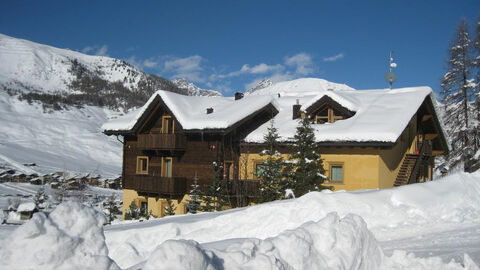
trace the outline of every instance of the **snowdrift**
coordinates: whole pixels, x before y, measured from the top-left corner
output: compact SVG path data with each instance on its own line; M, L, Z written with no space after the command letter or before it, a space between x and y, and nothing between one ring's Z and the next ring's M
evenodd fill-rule
M0 251L1 269L118 269L117 265L109 258L102 227L106 220L104 216L93 209L76 202L67 202L59 205L48 217L43 213L36 213L33 218L17 229L2 243Z
M387 240L417 233L430 232L456 226L480 222L480 174L471 175L462 173L451 176L441 180L384 190L375 190L354 192L310 193L298 199L274 202L256 206L214 213L209 213L167 218L136 224L127 224L111 226L106 229L106 238L110 257L116 261L120 267L127 267L144 262L150 258L156 247L168 240L188 239L201 243L200 250L223 243L229 239L245 238L254 239L266 239L277 236L289 230L296 230L308 222L319 222L331 212L336 212L342 218L351 213L361 216L376 239ZM395 253L386 263L394 263L396 258L399 262L421 260L408 254ZM417 262L422 265L435 262L429 261ZM358 230L353 236L362 235ZM290 250L299 249L293 246ZM318 239L325 239L324 235Z
M298 199L273 202L266 204L221 212L171 217L151 221L107 226L102 232L105 217L92 209L79 203L69 202L61 204L48 217L42 213L38 213L4 240L0 240L0 264L3 269L223 269L480 269L466 253L461 263L453 261L446 263L440 257L418 258L413 254L402 251L394 251L391 257L385 255L377 240L429 231L480 223L480 174L457 174L443 180L391 189L354 192L337 192L311 193Z

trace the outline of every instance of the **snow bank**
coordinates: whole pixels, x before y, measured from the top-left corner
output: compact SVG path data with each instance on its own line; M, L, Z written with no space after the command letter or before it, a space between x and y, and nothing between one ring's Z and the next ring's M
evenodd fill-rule
M36 206L34 202L25 202L20 204L17 209L17 212L27 212L34 211L36 207Z
M250 238L265 239L276 236L288 230L293 230L310 221L318 221L331 212L337 212L341 218L353 213L361 216L377 239L384 241L423 233L439 231L468 224L478 224L480 220L480 174L462 174L451 175L442 180L383 190L375 190L354 192L310 193L297 199L287 200L221 212L182 216L143 222L142 224L129 224L109 226L106 230L106 237L111 256L122 268L145 261L159 244L169 239L189 239L201 243L205 243L237 238Z
M93 209L76 202L66 202L59 205L48 217L42 212L35 214L33 218L20 227L1 243L0 260L3 269L118 269L117 265L109 258L102 227L106 220L104 216Z
M334 212L317 222L308 222L295 229L286 231L277 236L263 240L257 238L245 239L231 239L213 243L201 244L191 240L168 240L157 247L145 264L143 269L258 269L379 269L383 259L383 254L372 234L370 233L361 217L354 215L348 215L342 219Z

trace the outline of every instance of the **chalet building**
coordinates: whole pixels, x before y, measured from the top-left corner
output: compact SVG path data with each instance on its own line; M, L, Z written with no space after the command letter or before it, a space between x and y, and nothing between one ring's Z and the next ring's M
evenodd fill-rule
M386 188L433 179L434 157L448 151L448 145L436 112L432 90L427 87L420 87L389 90L330 90L308 84L293 91L275 88L248 95L238 94L234 97L208 97L184 96L164 91L157 91L142 108L121 118L110 121L103 126L103 132L108 135L123 136L123 158L122 183L124 191L123 202L124 208L135 202L141 209L163 217L168 198L174 202L178 214L185 213L191 184L195 178L201 186L212 181L213 177L212 163L223 164L224 180L229 190L232 206L243 205L251 200L265 158L259 154L263 149L263 139L272 118L282 141L279 151L287 158L291 150L289 146L300 117L309 117L312 121L328 180L326 184L332 186L337 190L348 190Z

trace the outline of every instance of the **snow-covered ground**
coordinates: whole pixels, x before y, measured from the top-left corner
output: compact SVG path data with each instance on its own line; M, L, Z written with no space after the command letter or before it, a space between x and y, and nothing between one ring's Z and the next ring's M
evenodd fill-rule
M72 203L55 209L49 216L35 215L33 220L13 231L11 226L0 226L0 236L9 236L0 241L0 257L6 269L43 269L60 268L79 269L83 268L100 269L188 269L479 269L480 255L480 173L470 174L458 173L436 181L382 190L369 190L353 192L314 192L298 198L220 212L178 216L133 223L124 223L104 227L105 240L99 232L103 220L89 208ZM20 264L16 261L25 252L29 253ZM81 243L91 243L91 249ZM91 263L97 259L99 264ZM68 224L75 225L72 229Z
M24 101L20 101L15 97L11 96L0 90L0 165L5 165L18 171L29 173L35 172L39 174L59 171L64 172L94 173L99 174L103 177L117 177L121 171L121 143L114 138L102 134L100 126L112 116L114 112L98 107L85 106L85 108L79 109L73 107L69 110L55 111L44 113L41 104L35 103L31 105ZM34 167L23 166L27 163L36 163Z

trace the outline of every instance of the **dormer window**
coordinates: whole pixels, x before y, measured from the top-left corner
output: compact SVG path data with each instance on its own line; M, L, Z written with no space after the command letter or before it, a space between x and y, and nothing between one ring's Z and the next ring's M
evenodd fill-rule
M339 114L338 112L336 113L334 109L328 106L326 106L322 109L317 111L314 115L314 120L316 124L331 123L333 123L338 120L343 119L344 119L344 116Z
M326 95L312 104L306 108L305 112L314 122L316 124L333 123L339 120L347 119L355 115L355 112L348 109L341 105L330 97Z

